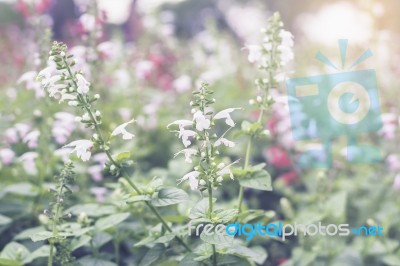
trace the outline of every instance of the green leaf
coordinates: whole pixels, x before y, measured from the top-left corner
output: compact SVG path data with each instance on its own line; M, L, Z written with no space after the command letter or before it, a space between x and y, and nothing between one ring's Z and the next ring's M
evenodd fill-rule
M113 214L109 216L102 218L101 218L95 223L95 227L99 230L105 230L109 228L113 227L119 224L125 220L129 217L130 213L116 213L118 214Z
M265 211L263 210L245 210L247 211L242 211L238 216L238 220L242 223L248 223L254 220L260 219L264 217L265 217Z
M21 261L21 262L25 260L30 254L29 250L24 246L16 242L12 242L8 244L4 247L4 248L0 254L0 258L12 260Z
M250 259L250 260L255 262L258 264L264 264L264 263L267 258L267 254L263 248L261 247L257 247L249 248L245 246L239 245L238 244L233 246L227 251L227 253L234 254L238 256Z
M155 193L153 198L152 199L152 204L157 207L167 206L177 204L188 200L189 198L186 192L181 189L175 188L163 188L158 191L158 193Z
M199 237L205 242L209 244L213 244L223 246L229 246L233 244L234 238L234 237L227 234L225 233L227 232L223 232L223 234L219 234L212 229L209 233L206 233L206 230L203 230Z
M98 232L100 233L95 234L92 240L93 245L95 248L99 248L105 244L112 240L112 236L110 234L102 232Z
M136 196L131 196L126 199L125 202L127 203L131 203L145 201L150 201L151 199L152 198L148 195L134 195Z
M27 182L20 182L22 183L17 183L10 185L6 187L1 191L0 192L0 198L9 193L18 195L31 197L36 196L38 192L32 184Z
M38 258L47 257L49 256L50 252L50 246L48 245L44 245L42 246L31 253L24 261L24 263L29 263Z
M42 226L38 226L40 227L33 227L25 230L21 232L14 237L15 240L23 240L28 239L33 235L40 232L45 231L45 228Z
M231 255L223 254L225 255L218 255L217 260L217 264L220 265L239 266L251 266L251 265L248 260L247 260L244 258Z
M153 263L157 261L164 252L165 250L165 248L163 244L157 244L149 250L147 252L140 262L139 265L140 266L145 266L154 265Z
M38 232L30 236L31 240L34 242L46 240L52 237L53 236L52 232L48 231L40 231L42 232Z
M255 189L268 191L272 191L271 177L269 173L267 171L263 170L259 170L249 175L248 175L239 179L239 182L241 186Z
M193 253L189 253L179 262L179 266L201 266L205 265L205 264L199 261L195 261L195 259L197 256L197 255Z
M390 266L399 266L400 264L400 257L395 255L388 255L384 256L382 260L383 260L384 263Z
M12 222L12 219L6 216L0 214L0 226L2 226L8 224Z
M347 192L344 191L331 195L325 204L325 208L324 208L328 215L335 218L340 218L344 219L346 214L347 196Z
M0 265L5 266L22 266L22 263L18 261L14 260L7 259L1 258L0 259Z
M211 245L207 243L203 243L196 247L196 248L194 251L195 254L198 255L198 256L193 259L196 261L202 261L211 257L213 253L212 245Z
M91 238L91 237L87 235L83 235L79 238L74 238L71 242L71 251L73 251L85 245L90 242Z
M209 206L209 200L208 198L204 198L198 202L190 211L189 218L192 219L207 218L208 220L207 214ZM213 202L216 202L216 200L217 199L213 198Z
M175 235L173 234L167 234L165 235L164 235L156 239L155 239L153 243L156 243L165 244L169 242L175 238Z
M66 210L65 213L71 213L75 215L80 215L78 214L84 213L89 216L94 217L98 217L114 213L116 212L116 208L114 206L110 205L103 205L92 203L94 204L81 204L73 206Z
M116 266L118 265L112 262L108 261L93 257L89 255L77 261L83 266Z
M116 161L120 162L131 158L131 152L127 151L123 152L122 152L116 155L118 156L114 157L116 158Z
M217 210L213 212L212 220L216 223L220 223L224 224L229 222L231 220L237 216L238 212L238 210L236 209L229 209L227 210Z

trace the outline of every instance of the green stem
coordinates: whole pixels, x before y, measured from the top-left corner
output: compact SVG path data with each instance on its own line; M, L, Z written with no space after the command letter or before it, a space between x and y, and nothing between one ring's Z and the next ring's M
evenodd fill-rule
M210 220L212 219L213 203L213 198L212 185L210 180L209 179L207 184L208 186L209 208L208 209L208 216ZM213 252L212 260L213 266L216 266L217 264L217 254L216 249L214 244L212 244L212 248Z
M52 240L50 243L50 252L48 260L48 266L52 266L53 264L53 258L54 248L54 244Z
M48 266L52 266L53 264L54 248L55 242L57 238L58 230L57 231L57 226L59 222L60 205L59 201L62 194L63 186L64 188L64 182L61 182L60 188L58 192L57 198L57 202L55 206L55 214L53 218L52 231L52 237L49 242L50 242L50 252L48 260Z
M245 157L245 161L243 166L243 170L244 169L248 168L250 161L251 150L252 144L254 138L252 135L249 140L247 145ZM242 206L244 195L244 187L242 186L241 185L239 190L238 209L239 214L242 210ZM264 110L260 110L259 115L257 121L257 123L261 123L262 118L263 116Z
M93 123L94 128L99 137L99 140L101 144L101 148L107 156L112 164L122 171L123 177L127 182L139 195L143 195L143 193L130 179L129 175L124 167L115 161L110 152L110 150L104 147L105 143L104 138L100 129L97 121L91 109L89 104L84 97L78 94L78 99L85 104L84 107ZM166 230L172 233L172 230L163 218L158 211L151 203L146 201L145 203L155 215L161 223L162 223ZM76 90L78 86L75 80L69 65L64 59L67 69L67 70L71 78ZM190 252L191 250L187 244L179 236L175 236L178 241L186 250Z

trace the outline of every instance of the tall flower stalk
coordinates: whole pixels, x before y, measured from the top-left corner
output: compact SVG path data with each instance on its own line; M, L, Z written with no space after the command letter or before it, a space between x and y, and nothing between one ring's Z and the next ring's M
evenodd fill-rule
M293 41L293 37L291 33L282 29L283 25L279 13L276 13L268 19L267 27L262 30L264 37L261 45L248 45L245 49L249 50L248 58L249 62L257 64L258 68L266 73L266 77L256 79L255 84L257 88L258 95L255 100L251 99L249 103L256 106L258 110L258 117L256 123L250 127L244 127L242 124L242 129L247 132L248 138L244 159L243 170L248 169L250 165L251 150L255 139L269 133L264 130L263 115L267 112L274 103L274 101L270 94L270 90L277 87L280 81L284 80L284 73L282 69L288 62L292 60L294 56L292 51ZM240 185L238 201L238 209L241 213L243 204L244 192L244 187Z
M51 210L45 210L44 213L49 216L51 228L52 235L49 239L50 247L50 253L48 259L48 266L52 266L53 262L55 245L58 244L58 249L63 251L63 255L57 256L60 261L62 265L64 265L72 261L73 259L71 255L68 251L68 244L65 243L65 237L61 236L60 227L66 217L71 217L71 214L64 215L63 212L67 198L72 193L71 186L73 185L75 177L75 173L73 171L73 166L72 162L67 162L62 170L58 176L56 176L57 182L56 188L51 190L54 195L55 201L51 203L52 205Z
M208 88L207 84L203 83L199 89L193 92L194 99L190 104L192 108L193 120L178 120L167 126L178 126L178 137L181 138L185 148L175 155L184 154L186 163L193 163L193 157L197 158L196 165L193 170L178 180L181 183L188 180L191 190L207 191L208 195L208 207L206 217L213 222L213 205L214 201L213 194L213 190L220 186L226 178L234 179L230 167L234 163L227 165L219 161L219 150L222 146L229 147L234 147L235 143L225 138L225 134L235 125L230 115L236 108L229 108L215 114L209 106L216 101L212 97L213 91ZM213 131L213 127L217 120L223 120L230 127L225 133L218 137ZM212 243L212 265L217 265L217 257L216 246ZM196 144L189 148L194 140Z
M46 89L50 97L52 97L62 102L67 101L68 105L76 107L83 110L84 114L77 119L88 128L94 131L90 140L85 139L81 140L77 140L65 146L65 148L72 148L71 152L75 152L78 157L84 161L88 161L91 156L91 152L93 148L97 148L101 150L106 154L108 161L105 168L115 177L121 176L131 187L138 195L144 195L144 192L131 180L127 170L133 163L129 160L124 159L118 160L118 156L114 157L111 152L110 141L105 139L100 128L102 121L102 117L101 112L94 107L95 102L100 98L100 94L90 95L90 89L91 85L84 77L82 71L73 69L75 62L71 55L67 55L67 47L65 44L54 42L50 53L49 66L40 72L38 78L41 82L44 89ZM126 128L129 124L135 122L132 120L119 126L111 133L111 137L121 135L124 140L132 139L134 135L128 132ZM173 233L171 228L150 201L145 201L145 203L167 231ZM190 251L190 249L186 244L179 236L175 236L178 241L186 250Z

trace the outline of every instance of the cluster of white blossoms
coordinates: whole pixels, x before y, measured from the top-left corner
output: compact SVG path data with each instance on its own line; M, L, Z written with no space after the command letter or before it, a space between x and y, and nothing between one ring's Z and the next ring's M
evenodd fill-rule
M293 39L293 35L289 32L282 29L283 24L278 13L275 13L269 20L267 28L261 29L264 34L264 38L261 45L247 45L245 49L249 50L248 58L249 62L258 64L259 68L264 69L270 69L279 70L279 68L284 66L295 57L292 49L294 44ZM273 77L278 81L279 77Z
M230 169L231 164L227 165L223 163L217 163L219 153L218 149L223 146L230 148L234 147L235 143L225 138L226 134L235 124L231 117L232 112L239 108L229 108L214 114L208 106L216 101L209 97L214 93L209 89L206 84L203 84L200 89L194 92L195 100L191 102L193 118L192 120L177 120L167 126L169 128L173 126L178 127L177 133L185 148L174 155L177 156L182 154L185 158L185 162L189 163L193 163L193 157L199 158L198 165L194 167L194 171L189 172L180 179L179 182L188 181L192 190L215 187L221 184L226 175L233 179L233 175ZM230 128L220 137L212 133L212 128L217 120L223 120ZM197 145L193 145L196 140Z
M102 116L100 111L93 109L93 103L101 97L98 93L93 96L89 95L91 84L85 78L82 71L72 69L76 62L72 55L67 55L67 48L65 44L54 42L50 55L48 65L46 68L39 72L37 79L41 84L42 88L47 91L49 97L57 99L60 103L67 101L69 106L76 106L85 111L83 115L75 118L75 120L96 131L90 139L84 139L73 141L62 148L70 148L72 153L76 153L77 157L86 162L90 159L93 147L97 146L104 150L107 150L106 143L99 131L99 126L102 122L101 120ZM116 136L121 135L123 140L130 140L135 136L126 130L127 126L136 120L131 120L115 128L110 136Z

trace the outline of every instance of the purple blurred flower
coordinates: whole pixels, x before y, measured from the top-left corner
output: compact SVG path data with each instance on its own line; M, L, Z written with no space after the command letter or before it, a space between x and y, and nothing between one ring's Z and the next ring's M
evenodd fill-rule
M91 176L92 179L97 182L101 181L103 178L102 172L103 168L101 165L93 165L88 168L88 172Z
M107 193L107 189L103 187L92 187L90 190L91 193L95 195L97 203L98 202L104 202Z

